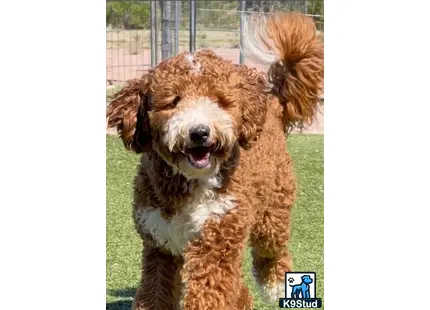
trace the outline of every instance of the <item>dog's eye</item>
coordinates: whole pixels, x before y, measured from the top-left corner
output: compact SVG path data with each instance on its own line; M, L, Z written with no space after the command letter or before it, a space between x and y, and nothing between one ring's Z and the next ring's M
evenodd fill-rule
M174 106L176 106L179 102L181 99L179 96L176 96L172 102L171 104Z

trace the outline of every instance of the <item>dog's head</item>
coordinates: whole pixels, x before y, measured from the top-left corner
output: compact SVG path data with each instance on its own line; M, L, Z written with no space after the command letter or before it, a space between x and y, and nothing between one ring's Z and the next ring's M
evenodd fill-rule
M266 115L266 83L262 75L243 66L234 65L217 57L214 53L205 50L194 54L184 53L163 62L139 80L133 80L113 98L107 111L108 127L116 127L127 148L138 153L155 151L170 165L180 173L191 179L215 175L223 164L230 156L236 145L248 147L259 134Z
M308 284L312 283L313 282L312 278L308 275L305 275L301 277L303 282L303 283Z

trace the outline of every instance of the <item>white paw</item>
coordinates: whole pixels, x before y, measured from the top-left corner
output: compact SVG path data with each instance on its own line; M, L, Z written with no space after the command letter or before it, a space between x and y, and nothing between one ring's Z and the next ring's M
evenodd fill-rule
M256 270L252 267L252 272L254 279L257 284L259 288L261 298L262 298L265 303L272 303L277 302L281 298L285 298L285 284L284 282L276 283L272 283L271 285L267 284L260 285L257 280L256 274Z
M268 303L272 303L276 302L281 298L285 298L285 283L276 283L276 284L269 286L269 284L267 284L260 286L260 294L264 302Z

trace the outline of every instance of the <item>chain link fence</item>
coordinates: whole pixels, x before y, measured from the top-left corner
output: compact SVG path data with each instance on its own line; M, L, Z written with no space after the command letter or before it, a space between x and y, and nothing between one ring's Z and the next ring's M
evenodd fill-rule
M145 1L107 0L106 5L107 86L123 84L126 80L141 76L146 70L157 65L162 59L166 59L184 51L192 51L204 48L212 48L218 55L237 63L243 63L249 66L264 70L264 66L254 63L243 55L240 50L243 18L248 14L261 13L270 14L277 11L300 11L314 18L323 41L324 25L324 0L283 0L275 1L253 0L223 1L198 1L194 0L172 1Z

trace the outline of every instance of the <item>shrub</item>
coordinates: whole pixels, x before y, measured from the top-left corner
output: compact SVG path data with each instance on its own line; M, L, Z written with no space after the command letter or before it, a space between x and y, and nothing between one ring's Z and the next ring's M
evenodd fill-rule
M106 3L106 26L111 25L112 28L131 29L144 29L149 27L150 21L150 7L149 2L137 1L110 1Z
M110 1L108 0L106 4L106 26L110 25L111 28L130 29L150 29L150 1L134 1L122 0ZM239 1L196 1L197 17L196 24L199 29L215 28L226 29L237 29L239 26L240 18L236 11L240 9ZM323 26L324 0L309 0L306 2L303 0L282 0L278 1L260 0L251 0L246 2L246 11L259 11L270 12L278 10L286 11L297 10L304 11L305 7L305 3L307 3L307 13L313 15L322 15L313 19L316 20L319 30L323 30ZM187 30L189 26L190 14L190 5L188 0L181 0L181 14L180 29ZM159 1L157 13L160 14L161 10L161 1ZM174 1L171 1L172 11L172 16L174 11ZM162 21L158 14L158 22Z

